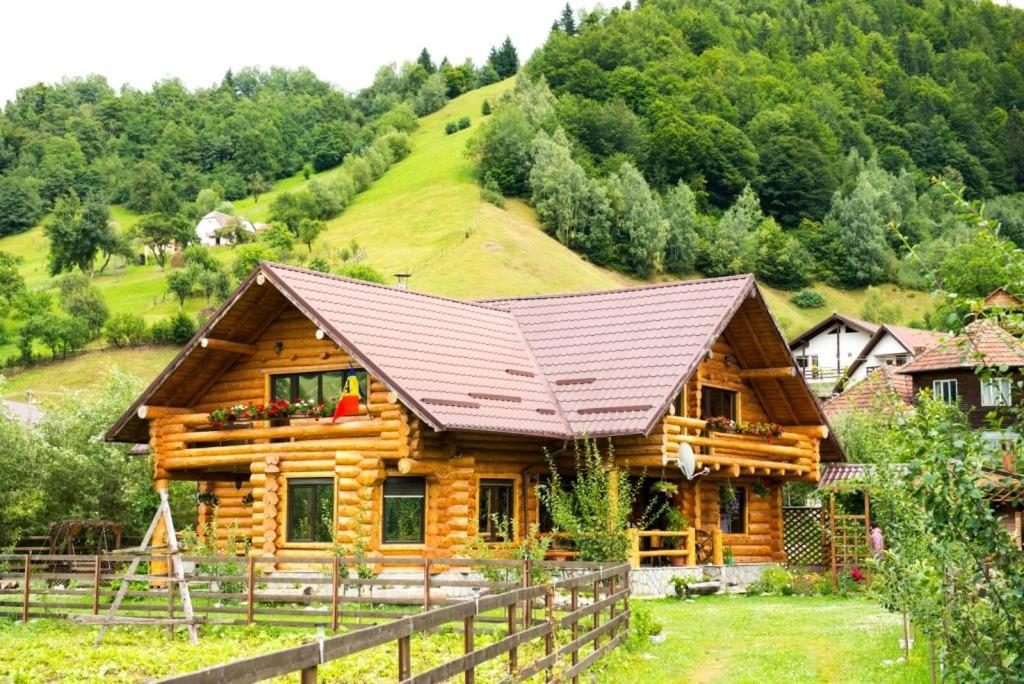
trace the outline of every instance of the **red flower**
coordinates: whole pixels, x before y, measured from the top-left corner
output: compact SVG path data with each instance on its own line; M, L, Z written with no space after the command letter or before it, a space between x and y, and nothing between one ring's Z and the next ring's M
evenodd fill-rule
M854 581L859 582L864 579L863 574L855 567L851 569L851 575Z

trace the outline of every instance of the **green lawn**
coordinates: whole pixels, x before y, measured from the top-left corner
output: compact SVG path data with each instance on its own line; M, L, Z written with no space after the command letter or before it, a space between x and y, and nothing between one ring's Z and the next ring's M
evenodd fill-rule
M897 661L903 656L900 646L902 627L901 617L888 613L867 599L837 599L822 597L749 597L735 595L709 597L690 602L669 599L653 602L654 613L663 622L665 640L636 653L619 655L603 680L610 683L649 684L676 682L844 682L863 684L874 682L928 682L927 648L924 642L915 643L909 667Z
M607 683L651 684L664 682L927 682L927 660L923 643L915 647L909 668L900 662L899 619L864 599L736 597L712 597L694 602L662 600L648 604L665 624L665 641L632 653L620 648L607 659L596 680ZM77 625L61 620L36 620L24 625L8 620L0 621L0 681L127 682L178 673L299 644L314 638L313 632L262 627L205 627L198 647L189 645L182 630L171 643L164 629L148 627L114 627L98 648L92 642L98 627ZM396 653L391 645L334 662L320 671L323 682L394 682ZM462 651L461 629L450 629L429 636L417 635L412 644L414 674ZM477 682L496 682L504 673L504 657L478 670ZM477 636L478 649L497 637ZM520 658L525 662L528 654L524 648Z
M64 361L44 364L16 374L5 376L0 384L0 397L25 402L27 390L31 390L39 400L45 404L47 399L60 396L69 391L102 391L105 380L113 368L117 368L138 377L147 384L167 365L178 349L161 345L129 349L112 349L81 354Z

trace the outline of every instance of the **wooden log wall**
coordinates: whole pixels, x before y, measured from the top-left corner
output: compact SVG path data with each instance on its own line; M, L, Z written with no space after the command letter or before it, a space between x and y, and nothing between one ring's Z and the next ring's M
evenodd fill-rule
M235 483L219 481L197 483L200 492L212 492L218 497L218 504L215 510L213 505L203 504L198 505L198 529L200 537L204 539L208 528L213 527L216 536L215 541L217 548L222 551L226 549L229 539L233 537L239 551L251 539L253 532L252 520L253 504L246 499L252 492L252 487L245 478L240 488L236 488Z

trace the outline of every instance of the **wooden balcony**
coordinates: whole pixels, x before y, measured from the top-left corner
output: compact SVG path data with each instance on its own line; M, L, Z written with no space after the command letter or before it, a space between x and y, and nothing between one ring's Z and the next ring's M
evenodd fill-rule
M705 420L680 416L667 416L665 420L665 454L670 457L678 455L681 444L688 444L694 449L698 468L707 467L714 471L726 470L732 478L744 475L774 475L813 480L818 478L820 455L820 441L828 436L828 428L822 425L810 426L783 426L781 434L767 439L758 435L738 434L732 432L709 430Z

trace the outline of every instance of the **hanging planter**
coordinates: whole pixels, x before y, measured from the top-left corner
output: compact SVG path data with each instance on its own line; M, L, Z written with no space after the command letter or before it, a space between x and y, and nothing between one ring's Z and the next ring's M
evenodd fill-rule
M756 436L768 442L782 435L782 426L776 423L768 422L758 422L750 423L739 421L735 421L726 417L711 417L705 420L705 429L709 431Z

